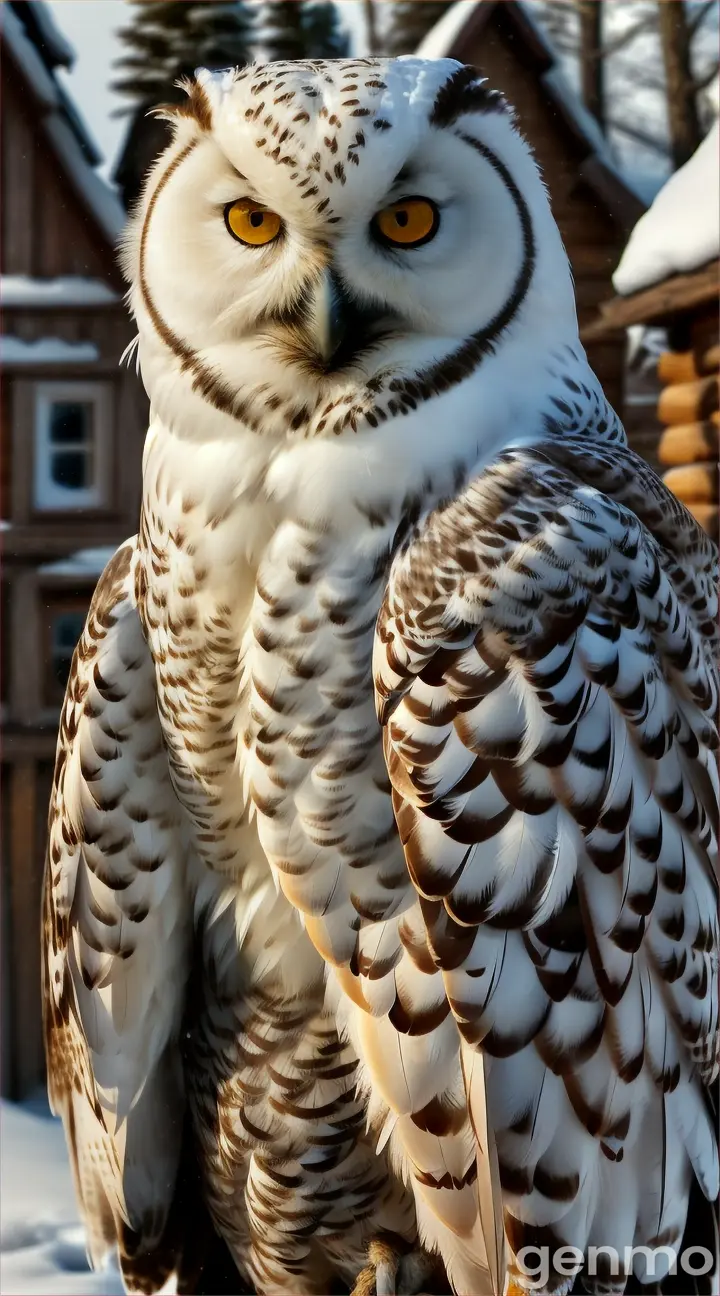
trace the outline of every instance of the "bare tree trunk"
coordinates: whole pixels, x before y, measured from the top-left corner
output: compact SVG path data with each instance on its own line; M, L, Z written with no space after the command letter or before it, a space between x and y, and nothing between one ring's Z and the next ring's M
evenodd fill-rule
M598 0L579 0L578 6L579 24L579 48L582 94L585 105L604 131L605 125L604 80L604 63L602 47L602 22L603 4Z
M681 167L695 152L701 141L701 135L690 63L690 37L684 0L658 0L658 18L667 86L668 119L672 160L676 168Z
M375 0L364 0L363 6L366 26L368 49L369 54L373 57L377 55L379 47L378 43L377 16L375 4Z

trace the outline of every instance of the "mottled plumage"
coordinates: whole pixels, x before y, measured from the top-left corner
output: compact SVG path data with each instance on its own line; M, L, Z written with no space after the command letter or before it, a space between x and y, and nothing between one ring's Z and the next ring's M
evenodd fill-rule
M419 1291L438 1255L450 1286L460 1294L501 1292L508 1272L523 1286L523 1247L634 1247L679 1247L691 1190L718 1196L718 1148L706 1101L718 1061L716 549L632 451L579 346L570 271L540 176L504 102L469 69L448 61L355 59L198 74L132 223L125 250L142 372L152 402L139 530L103 575L73 667L60 735L46 887L46 1003L51 1094L65 1121L95 1260L118 1240L129 1282L151 1291L178 1265L190 1290L202 1247L183 1255L197 1212L196 1164L205 1208L257 1292L326 1292L338 1278L363 1292ZM626 1279L605 1265L583 1279L590 1293L622 1292ZM551 1262L543 1290L561 1296L573 1282Z

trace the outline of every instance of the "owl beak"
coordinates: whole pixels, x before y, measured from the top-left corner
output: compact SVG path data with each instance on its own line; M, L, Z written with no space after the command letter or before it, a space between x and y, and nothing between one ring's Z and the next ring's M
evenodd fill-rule
M313 291L309 306L307 328L313 347L326 367L336 355L345 339L352 308L341 283L332 271L326 269Z

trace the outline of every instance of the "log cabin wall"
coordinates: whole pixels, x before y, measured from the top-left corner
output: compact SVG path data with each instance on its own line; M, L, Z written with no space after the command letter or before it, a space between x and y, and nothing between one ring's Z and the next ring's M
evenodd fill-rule
M666 352L659 360L658 375L663 387L658 405L658 416L665 429L659 441L658 457L665 471L663 478L666 484L686 505L703 527L718 540L718 474L720 415L720 384L717 377L720 364L720 328L718 305L714 304L675 321L674 331L681 345L686 337L690 344L687 350Z
M61 95L53 96L53 56L33 46L27 59L17 59L10 37L32 44L30 29L22 27L22 10L6 3L2 30L3 110L0 125L0 180L3 196L0 221L1 299L3 316L0 487L2 566L0 703L2 710L0 914L2 918L2 1094L15 1098L26 1096L44 1082L40 992L40 893L49 800L66 649L53 641L57 626L72 627L86 612L97 577L100 557L137 529L147 400L133 368L120 367L120 358L135 332L123 302L124 283L116 260L115 238L100 218L116 201L95 173L83 136ZM92 430L92 454L101 455L106 469L103 493L94 507L52 507L38 495L40 401L50 392L72 402L91 392L103 416ZM89 553L97 557L85 568L79 557Z
M720 261L716 259L696 269L673 276L623 297L617 296L603 303L599 315L587 332L593 340L624 335L625 330L634 325L665 329L669 348L660 358L657 367L659 395L654 419L648 420L646 436L654 438L654 454L644 453L671 490L683 501L700 523L714 538L718 539L718 478L720 406Z

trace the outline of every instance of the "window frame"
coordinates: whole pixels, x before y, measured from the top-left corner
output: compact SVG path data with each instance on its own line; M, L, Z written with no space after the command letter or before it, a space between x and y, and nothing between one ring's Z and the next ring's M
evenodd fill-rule
M34 455L32 479L32 507L34 512L42 515L55 514L71 514L77 511L107 509L110 504L111 432L112 400L108 384L96 381L50 380L35 382L34 387ZM50 414L53 404L74 402L91 405L93 409L93 423L91 443L94 464L93 485L75 490L60 486L51 479L50 470L53 448L50 438Z
M47 586L41 587L39 591L39 612L42 623L42 657L40 671L40 709L43 715L56 714L62 705L65 693L65 686L61 686L55 675L53 653L53 626L56 618L64 614L79 614L84 625L86 621L93 593L94 586L89 585L86 592L82 592L76 585L66 588Z

